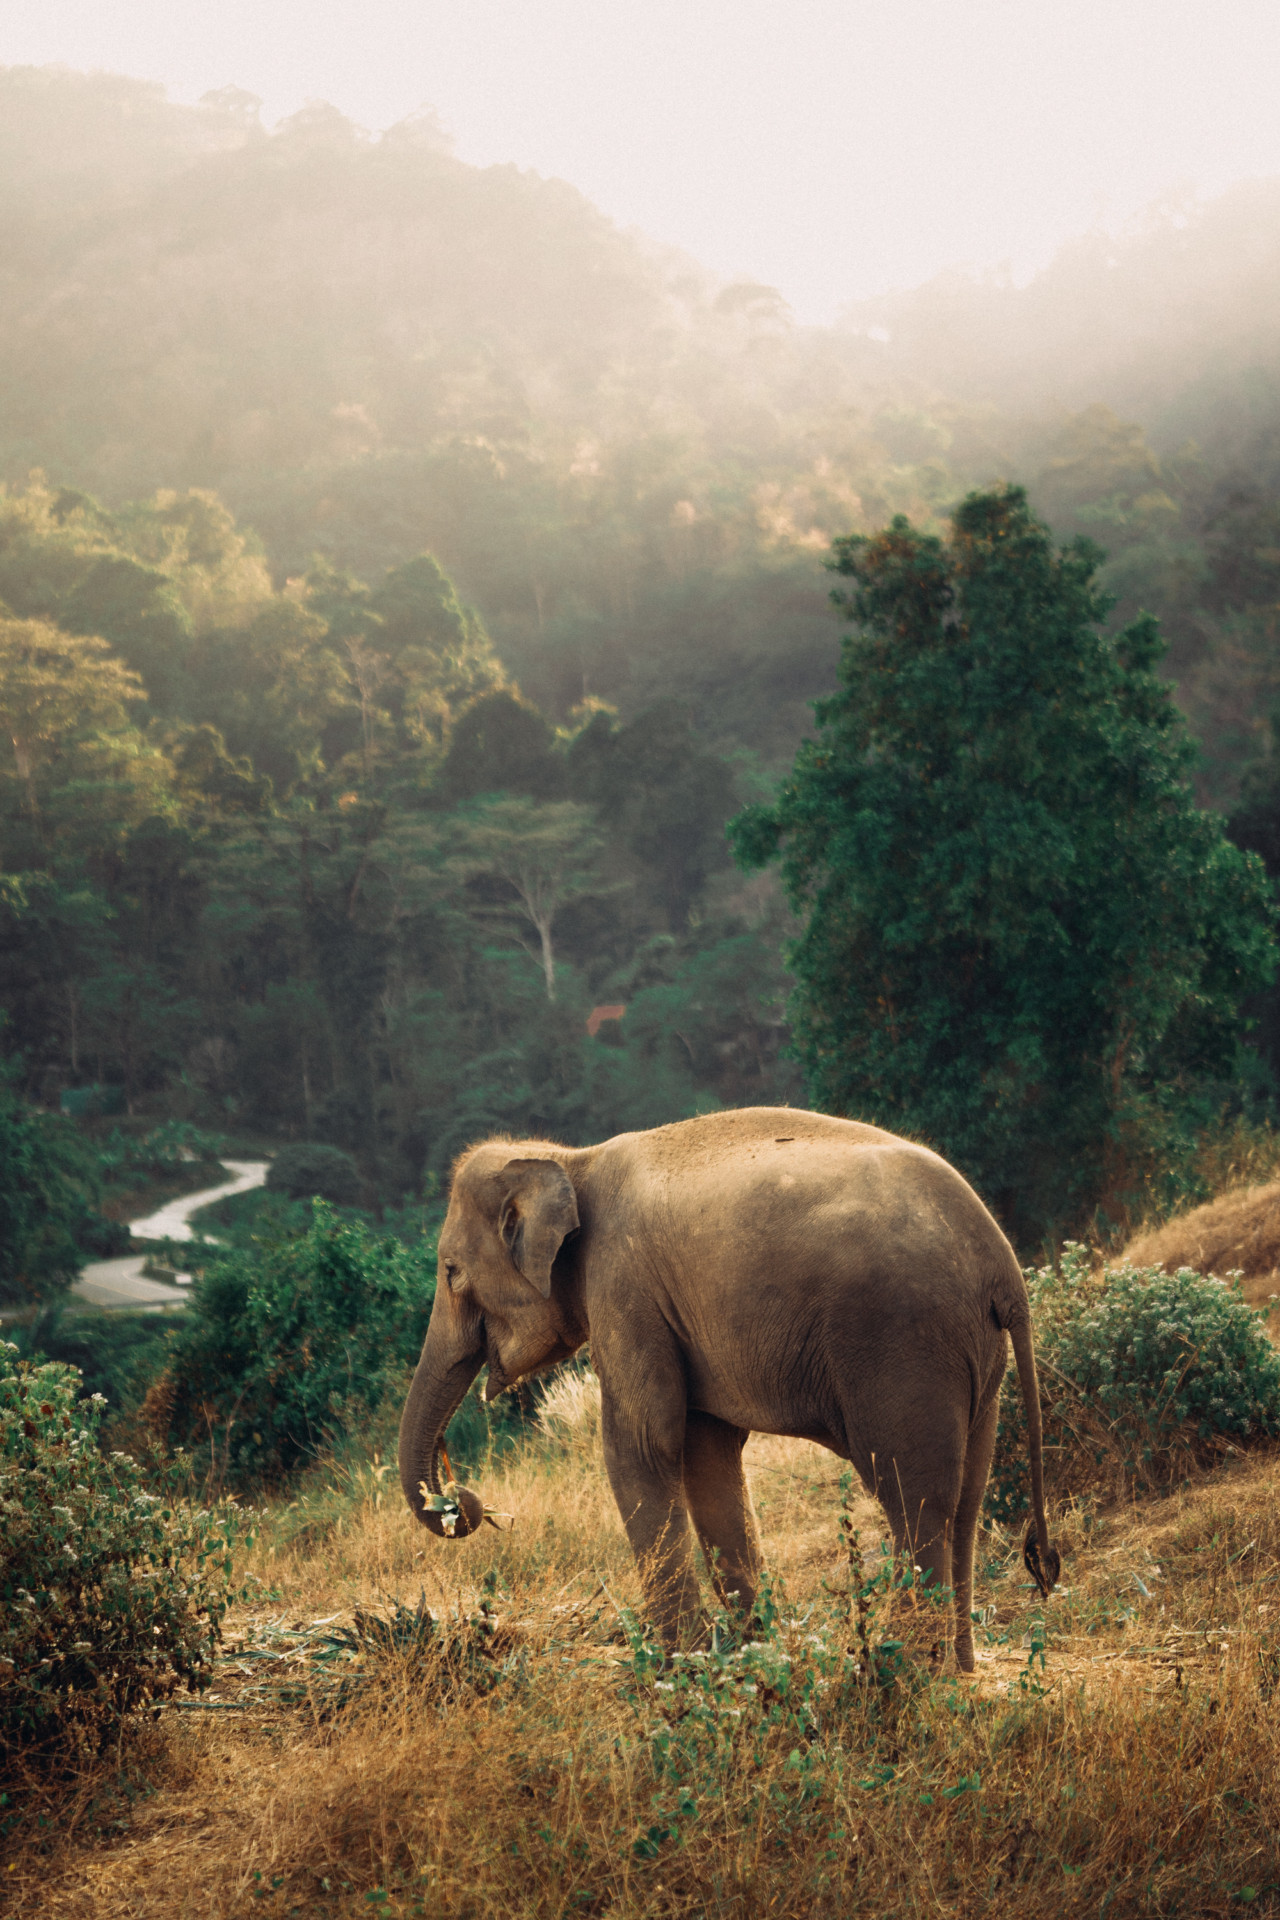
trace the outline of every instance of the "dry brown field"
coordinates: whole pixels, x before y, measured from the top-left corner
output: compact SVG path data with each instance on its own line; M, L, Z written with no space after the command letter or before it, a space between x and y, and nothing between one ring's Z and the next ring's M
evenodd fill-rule
M1037 1610L1011 1535L981 1540L979 1671L969 1680L937 1662L938 1616L899 1598L890 1620L880 1595L849 1605L850 1562L839 1531L839 1462L807 1444L759 1437L749 1444L752 1476L780 1617L765 1654L663 1671L635 1657L618 1625L638 1587L590 1433L566 1447L538 1441L490 1467L484 1491L517 1525L452 1544L413 1528L393 1476L374 1463L264 1521L251 1565L261 1596L232 1617L212 1698L171 1706L72 1787L31 1779L3 1880L14 1916L412 1915L575 1916L1219 1915L1280 1910L1280 1455L1244 1457L1165 1498L1095 1513L1079 1503L1054 1517L1066 1564L1062 1589ZM325 1663L325 1643L364 1610L423 1595L442 1624L427 1654L378 1646ZM874 1569L882 1530L877 1510L860 1496L848 1506L865 1569ZM867 1646L882 1666L877 1678L855 1670Z

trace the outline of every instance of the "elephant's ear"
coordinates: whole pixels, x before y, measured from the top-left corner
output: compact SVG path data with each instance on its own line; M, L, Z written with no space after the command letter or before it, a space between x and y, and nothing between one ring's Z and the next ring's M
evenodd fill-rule
M498 1176L500 1195L497 1224L498 1233L518 1272L546 1299L550 1296L552 1264L565 1238L580 1225L574 1189L562 1165L553 1159L522 1158L509 1161Z

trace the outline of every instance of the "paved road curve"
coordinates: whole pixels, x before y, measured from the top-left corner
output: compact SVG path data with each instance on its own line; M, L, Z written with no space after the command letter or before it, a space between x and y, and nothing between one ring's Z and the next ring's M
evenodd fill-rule
M73 1285L72 1294L99 1308L144 1307L154 1311L185 1304L185 1294L178 1287L144 1277L141 1271L146 1255L136 1254L88 1264ZM269 1162L223 1160L233 1178L214 1187L189 1194L169 1202L152 1215L129 1223L135 1238L149 1240L191 1241L197 1238L190 1225L190 1215L212 1202L263 1185Z

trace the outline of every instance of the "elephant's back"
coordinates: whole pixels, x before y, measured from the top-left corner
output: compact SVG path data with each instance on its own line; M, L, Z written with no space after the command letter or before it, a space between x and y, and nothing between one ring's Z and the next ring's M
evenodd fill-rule
M633 1178L690 1180L705 1175L715 1179L772 1159L775 1146L851 1151L872 1146L911 1145L888 1131L860 1122L815 1112L785 1108L755 1107L723 1110L641 1132L618 1136L592 1152L603 1162L613 1155L626 1165Z
M781 1279L804 1286L808 1277L884 1283L896 1274L910 1287L924 1274L949 1275L955 1285L968 1277L979 1290L994 1277L1018 1272L1012 1250L995 1220L962 1176L932 1150L874 1127L829 1116L786 1109L737 1109L623 1138L636 1149L628 1155L620 1200L634 1230L683 1267L690 1254L733 1286L738 1272L754 1274L762 1257L770 1261Z

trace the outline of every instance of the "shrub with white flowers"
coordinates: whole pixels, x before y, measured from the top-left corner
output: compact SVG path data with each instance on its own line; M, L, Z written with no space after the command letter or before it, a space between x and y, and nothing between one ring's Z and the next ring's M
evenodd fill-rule
M214 1511L185 1502L181 1461L146 1474L131 1456L101 1451L99 1433L105 1402L100 1395L83 1398L79 1370L60 1363L23 1363L12 1343L0 1342L0 1757L40 1744L107 1737L126 1713L170 1694L181 1684L195 1691L207 1685L233 1578L233 1554L249 1518L228 1505Z
M1280 1435L1280 1353L1265 1333L1264 1316L1244 1301L1236 1275L1218 1279L1185 1267L1171 1275L1159 1267L1093 1270L1086 1248L1068 1242L1058 1265L1027 1271L1034 1320L1045 1429L1047 1481L1058 1494L1150 1488L1174 1482L1194 1463L1208 1464L1228 1450ZM1025 1419L1015 1374L1006 1377L986 1512L998 1520L1013 1520L1029 1507Z

